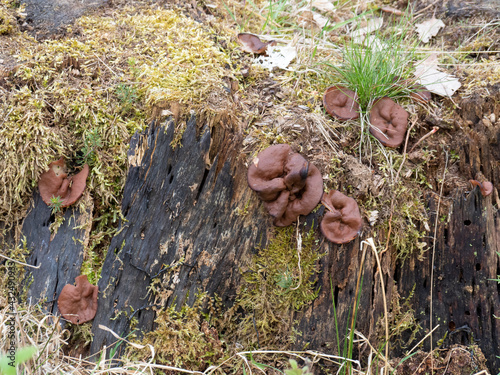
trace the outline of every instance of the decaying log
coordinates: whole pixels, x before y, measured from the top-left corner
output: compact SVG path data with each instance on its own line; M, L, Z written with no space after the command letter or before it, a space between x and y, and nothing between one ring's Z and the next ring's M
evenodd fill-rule
M209 129L203 128L197 133L196 121L193 117L188 123L180 145L173 150L171 143L174 138L175 125L171 121L165 126L152 124L143 135L135 135L135 146L130 153L131 165L125 186L122 208L126 221L112 240L104 265L99 287L100 292L98 310L93 327L94 338L90 351L95 352L117 340L97 327L101 323L120 335L127 335L132 315L138 320L136 327L147 332L153 328L155 313L151 307L156 306L192 304L198 291L205 291L212 295L217 292L225 306L233 304L240 277L239 266L253 253L255 244L261 241L265 242L266 228L270 227L270 220L263 220L258 209L244 216L238 215L237 208L250 199L255 198L246 184L246 169L242 163L237 161L238 154L231 153L232 138L229 131L219 137L213 137ZM168 292L157 296L148 289L156 277L162 277L162 288Z
M92 353L96 353L105 345L109 347L117 339L98 327L101 323L123 337L129 332L132 318L137 319L136 328L146 333L154 328L155 311L153 307L192 304L198 291L220 296L226 309L234 304L237 288L241 282L241 274L259 245L266 246L271 220L246 182L246 167L240 154L241 147L229 129L218 126L213 133L209 128L198 128L193 118L188 124L179 146L173 148L174 124L151 124L145 132L134 136L129 156L130 167L123 195L122 208L125 219L110 245L99 282L99 307L93 326ZM447 335L442 345L477 342L487 358L489 367L494 373L500 366L500 321L494 317L500 315L500 285L493 280L500 274L500 220L495 196L482 197L477 189L471 192L458 189L446 197L453 200L448 220L438 220L434 270L433 326L440 325L433 335L433 347ZM321 240L317 251L327 253L319 262L318 297L308 308L293 314L301 333L296 344L297 349L308 348L330 353L336 352L336 330L333 315L332 294L336 304L341 337L351 322L348 318L353 306L362 252L359 238L347 245L335 245ZM390 248L382 257L382 270L389 309L394 298L413 296L409 301L414 312L415 323L422 327L417 338L422 338L429 329L432 251L428 251L420 261L416 254L402 262ZM498 125L485 125L484 115L491 111L499 115L497 105L484 100L478 104L487 109L474 117L464 129L460 151L460 172L469 179L480 172L497 186L499 178ZM359 307L355 328L374 341L382 339L379 325L384 312L379 272L373 252L367 249ZM50 213L35 209L26 220L24 227L34 251L31 259L41 261L50 236L48 229ZM39 272L43 275L30 288L49 284L51 274L62 274L66 266ZM305 218L321 239L317 225L323 213L321 209ZM430 223L434 223L437 207L437 195L428 197ZM42 290L51 297L65 283L58 280ZM157 280L161 281L163 293L157 293L149 288ZM397 343L392 343L392 357L404 353ZM54 240L71 228L61 227L48 248L53 249ZM38 222L40 235L28 229ZM248 203L248 211L244 216L237 212ZM465 122L471 110L461 114ZM31 295L38 295L39 289L30 290ZM429 340L425 340L424 349L429 349ZM482 129L489 126L484 137Z

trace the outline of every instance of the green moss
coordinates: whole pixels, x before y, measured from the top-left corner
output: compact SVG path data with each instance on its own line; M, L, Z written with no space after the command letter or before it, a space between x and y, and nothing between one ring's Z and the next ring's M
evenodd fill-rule
M298 240L295 235L296 230L293 226L285 228L276 228L267 248L259 249L258 254L254 256L248 270L243 273L243 283L232 312L242 308L245 313L238 317L238 322L233 334L238 335L234 339L246 347L253 348L257 343L261 347L268 347L273 346L285 349L294 341L298 332L294 331L293 312L301 310L312 302L317 296L319 291L315 286L317 270L317 262L324 254L318 253L313 229L301 234L302 240L302 247L300 253L297 248Z
M183 368L195 368L202 371L212 364L217 363L226 355L225 345L219 338L218 332L208 324L204 317L202 304L212 302L205 294L199 294L192 307L185 305L179 309L174 305L158 312L155 322L156 328L147 334L140 343L147 346L142 351L129 347L126 357L135 360L149 361L151 350L147 345L152 345L156 354L155 360L157 364L163 364Z
M82 17L69 29L67 38L39 43L25 34L16 34L12 49L5 51L17 59L17 67L6 80L5 89L0 94L5 116L0 127L0 147L4 153L0 163L0 221L13 224L23 217L24 208L40 176L52 161L64 156L70 171L85 163L89 164L90 170L87 186L94 205L94 217L84 270L91 280L97 281L103 255L116 228L116 219L120 214L120 204L128 166L127 153L130 137L137 131L143 130L154 116L156 106L176 102L187 112L181 116L178 138L182 135L183 118L193 108L200 117L214 115L219 108L207 105L208 97L224 93L222 77L230 77L229 58L212 37L213 30L173 10L152 9L147 4L121 8L106 16ZM218 39L229 38L221 34ZM5 8L2 4L0 18Z

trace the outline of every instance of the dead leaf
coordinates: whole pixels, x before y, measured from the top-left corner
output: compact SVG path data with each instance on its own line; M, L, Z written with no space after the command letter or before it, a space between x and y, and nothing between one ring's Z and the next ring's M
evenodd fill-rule
M350 34L354 38L358 38L364 35L370 34L371 33L381 28L383 24L383 18L373 18L368 20L367 25L366 27L361 28L357 29Z
M270 46L267 50L267 56L261 56L254 60L254 62L271 71L276 67L282 69L286 69L293 59L294 60L297 55L296 48L288 45L286 46Z
M258 36L250 33L238 33L237 39L241 46L241 48L244 52L258 54L264 54L269 46L276 45L276 41L262 42Z
M323 16L318 13L307 10L301 10L298 17L298 26L305 28L317 27L322 29L330 20Z
M425 43L429 42L431 38L437 35L441 28L445 27L444 22L439 19L433 18L416 25L416 30L419 35L420 40Z
M438 63L437 54L431 54L428 58L416 63L415 68L415 72L414 74L417 79L418 84L419 83L431 92L441 96L446 96L451 97L461 86L461 84L457 78L447 73L438 70Z
M327 0L314 0L311 5L320 11L326 12L330 11L334 11L334 4Z
M313 12L313 18L315 22L318 26L321 29L325 27L326 25L330 20L327 18L318 13Z

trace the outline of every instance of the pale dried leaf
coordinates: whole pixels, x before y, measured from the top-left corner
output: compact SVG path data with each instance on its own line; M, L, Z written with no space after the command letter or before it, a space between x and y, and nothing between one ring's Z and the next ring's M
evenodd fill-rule
M326 25L330 20L327 18L323 16L318 13L313 12L313 18L316 24L319 28L322 28L326 26Z
M445 26L444 22L439 19L433 18L416 25L416 30L419 35L420 40L425 43L428 43L432 37L436 36L440 30L442 28Z
M323 28L330 20L323 16L318 13L305 9L300 9L298 17L298 25L304 28L308 28L308 29L312 27L317 28Z
M447 73L439 71L437 65L437 54L432 54L426 59L417 63L415 67L415 73L414 73L418 83L419 83L431 92L441 96L446 96L451 97L461 86L461 84L457 78Z
M368 21L367 26L362 28L360 28L352 32L351 35L353 38L357 38L371 33L381 28L383 24L383 18L373 18L369 20Z
M327 0L314 0L311 5L321 11L327 12L330 11L334 11L334 4Z
M268 47L267 52L268 56L262 56L255 59L254 62L271 71L276 67L282 69L286 69L293 59L294 60L297 55L296 48L288 45L286 46L272 46Z
M370 48L375 51L383 51L386 47L385 43L380 39L373 35L367 35L369 36L361 35L363 36L359 36L353 37L353 42L357 44L363 44L367 47Z

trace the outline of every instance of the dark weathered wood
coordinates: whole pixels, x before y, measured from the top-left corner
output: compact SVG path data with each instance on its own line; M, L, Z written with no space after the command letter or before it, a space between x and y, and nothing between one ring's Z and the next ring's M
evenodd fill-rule
M268 216L257 208L259 204L245 182L246 169L236 152L225 152L229 131L223 131L210 142L210 132L204 128L198 136L195 124L191 120L182 140L182 147L172 150L173 127L151 126L145 134L136 136L132 162L138 153L140 165L131 167L124 192L123 211L128 221L113 240L104 265L98 314L93 327L95 338L91 349L95 352L115 339L96 327L102 323L121 335L128 333L131 315L139 319L138 328L147 332L153 328L154 312L149 306L191 303L197 290L221 295L226 307L232 305L240 278L239 267L249 259L257 242L265 246L265 233L270 224ZM449 224L439 222L436 250L433 325L441 325L433 336L434 347L453 323L456 328L467 324L488 359L490 369L498 366L498 340L500 328L492 314L499 315L498 285L489 279L495 278L498 272L499 231L498 216L492 197L484 198L475 191L465 198L463 190L457 190ZM307 310L295 314L302 334L297 343L297 350L307 344L310 349L334 352L336 335L330 286L331 281L341 329L344 333L354 301L361 256L360 239L342 246L322 242L318 250L328 254L320 261L319 296ZM393 287L405 298L415 288L411 302L417 321L423 328L422 337L429 328L429 314L431 251L422 262L414 257L402 264L390 250L381 258L387 298L391 302ZM474 102L481 112L473 121L479 128L470 130L462 145L472 157L461 163L461 172L472 177L486 165L490 172L485 176L495 182L498 175L498 160L491 139L480 136L483 112L496 111L488 100ZM356 328L372 339L377 338L376 325L384 310L379 276L373 252L367 251L363 272L363 282ZM172 271L166 271L162 283L171 290L162 298L148 292L148 287L163 266L173 264L183 258L185 262ZM235 215L234 208L243 206L251 198L250 214L243 217ZM466 334L451 334L445 344L466 338ZM309 222L318 223L322 214L321 210L307 218ZM437 202L434 196L429 202L429 211L435 213ZM394 343L391 349L395 355L402 352ZM429 222L435 222L432 214Z
M37 38L47 38L58 32L63 32L64 27L74 22L74 20L104 4L108 3L108 0L55 0L51 1L39 0L27 0L23 2L26 6L27 18L27 22L31 27L30 29Z
M102 277L99 283L100 292L98 310L93 326L94 339L90 351L95 352L115 341L108 333L98 328L99 323L107 326L120 335L127 335L132 315L139 320L136 328L146 331L152 330L155 313L150 306L155 304L160 307L174 303L179 306L193 302L198 291L206 291L211 295L218 293L224 305L229 306L233 304L240 277L239 267L242 257L248 258L257 243L266 237L266 228L270 227L270 220L262 220L260 211L256 210L240 217L235 210L244 202L255 198L246 186L246 170L242 162L236 162L237 154L230 151L236 144L228 130L214 137L208 128L203 128L198 132L194 117L188 123L180 146L174 149L170 145L174 136L174 125L172 121L165 126L152 124L143 135L136 135L133 143L137 144L130 157L135 166L131 166L125 187L122 208L127 221L122 224L118 234L113 238L103 266ZM148 290L156 274L177 262L183 263L160 275L165 295L156 295Z
M26 245L30 253L27 263L34 266L41 266L37 269L28 267L24 282L28 289L27 294L28 300L32 305L44 300L44 309L55 314L57 310L56 300L64 285L73 284L76 276L80 275L84 256L84 244L90 228L83 226L91 220L92 208L87 208L82 214L77 207L68 207L64 214L64 220L55 235L51 237L50 226L54 219L50 209L42 200L37 190L28 213L23 223L22 232L22 241L26 240Z

